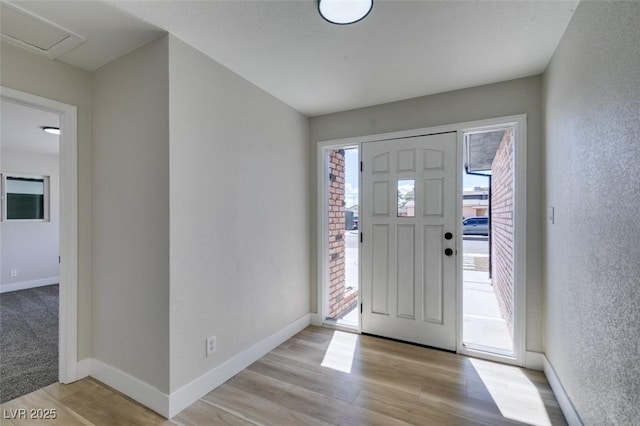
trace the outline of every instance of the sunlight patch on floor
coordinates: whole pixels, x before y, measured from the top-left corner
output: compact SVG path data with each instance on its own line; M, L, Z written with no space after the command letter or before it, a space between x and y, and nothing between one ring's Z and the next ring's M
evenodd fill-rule
M355 353L358 335L339 331L335 331L327 349L326 350L321 366L333 369L342 372L351 373L351 370Z
M504 367L510 369L507 375L487 368L486 362L478 360L471 359L471 363L482 382L486 388L503 417L530 425L551 426L552 424L541 396L537 388L525 374L518 368Z

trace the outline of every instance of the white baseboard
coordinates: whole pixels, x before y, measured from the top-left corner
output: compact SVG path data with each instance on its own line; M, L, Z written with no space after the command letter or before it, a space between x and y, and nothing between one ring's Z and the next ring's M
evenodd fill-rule
M173 417L205 395L225 382L232 377L305 328L310 324L311 314L307 314L299 319L248 348L174 392L170 396L169 403L168 418Z
M578 413L562 385L560 380L546 355L543 355L543 364L544 372L563 413L563 414L569 426L582 426L583 424Z
M539 371L543 371L544 363L544 354L540 352L525 351L524 367L530 369Z
M166 418L169 418L169 396L148 384L120 370L95 359L91 359L90 364L91 376L98 380L130 397Z
M27 281L18 282L0 285L0 293L22 290L44 286L55 284L59 284L59 276L42 279Z
M77 363L78 380L89 375L141 403L166 418L171 418L229 379L309 325L311 314L307 314L280 330L253 345L169 395L164 393L150 385L116 368L95 359L90 358L84 359Z

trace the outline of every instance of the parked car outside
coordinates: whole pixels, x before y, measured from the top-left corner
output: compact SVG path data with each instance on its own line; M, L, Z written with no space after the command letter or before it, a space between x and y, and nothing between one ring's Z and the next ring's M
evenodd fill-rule
M483 235L487 236L489 232L489 218L486 216L475 216L463 220L463 235Z

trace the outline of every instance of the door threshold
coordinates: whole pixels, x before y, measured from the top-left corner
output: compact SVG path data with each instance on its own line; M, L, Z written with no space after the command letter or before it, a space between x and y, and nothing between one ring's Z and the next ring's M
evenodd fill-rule
M360 334L360 330L358 326L357 325L353 326L344 324L340 324L338 323L333 320L326 320L322 323L322 327L326 328L335 329L335 330L348 332Z
M413 342L394 338L373 334L363 332L360 334L364 335L382 339L400 343L421 347L426 349L430 349L454 354L457 352L454 350L450 350L432 346L427 345Z
M477 344L463 343L463 348L471 351L482 352L504 357L511 358L515 359L515 354L513 351Z

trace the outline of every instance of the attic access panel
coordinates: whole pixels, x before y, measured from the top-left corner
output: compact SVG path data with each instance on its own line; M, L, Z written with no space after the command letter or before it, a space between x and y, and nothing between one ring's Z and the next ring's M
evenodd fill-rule
M1 40L35 53L41 54L54 59L64 54L83 43L85 39L53 23L20 8L3 1L0 5L0 33Z

